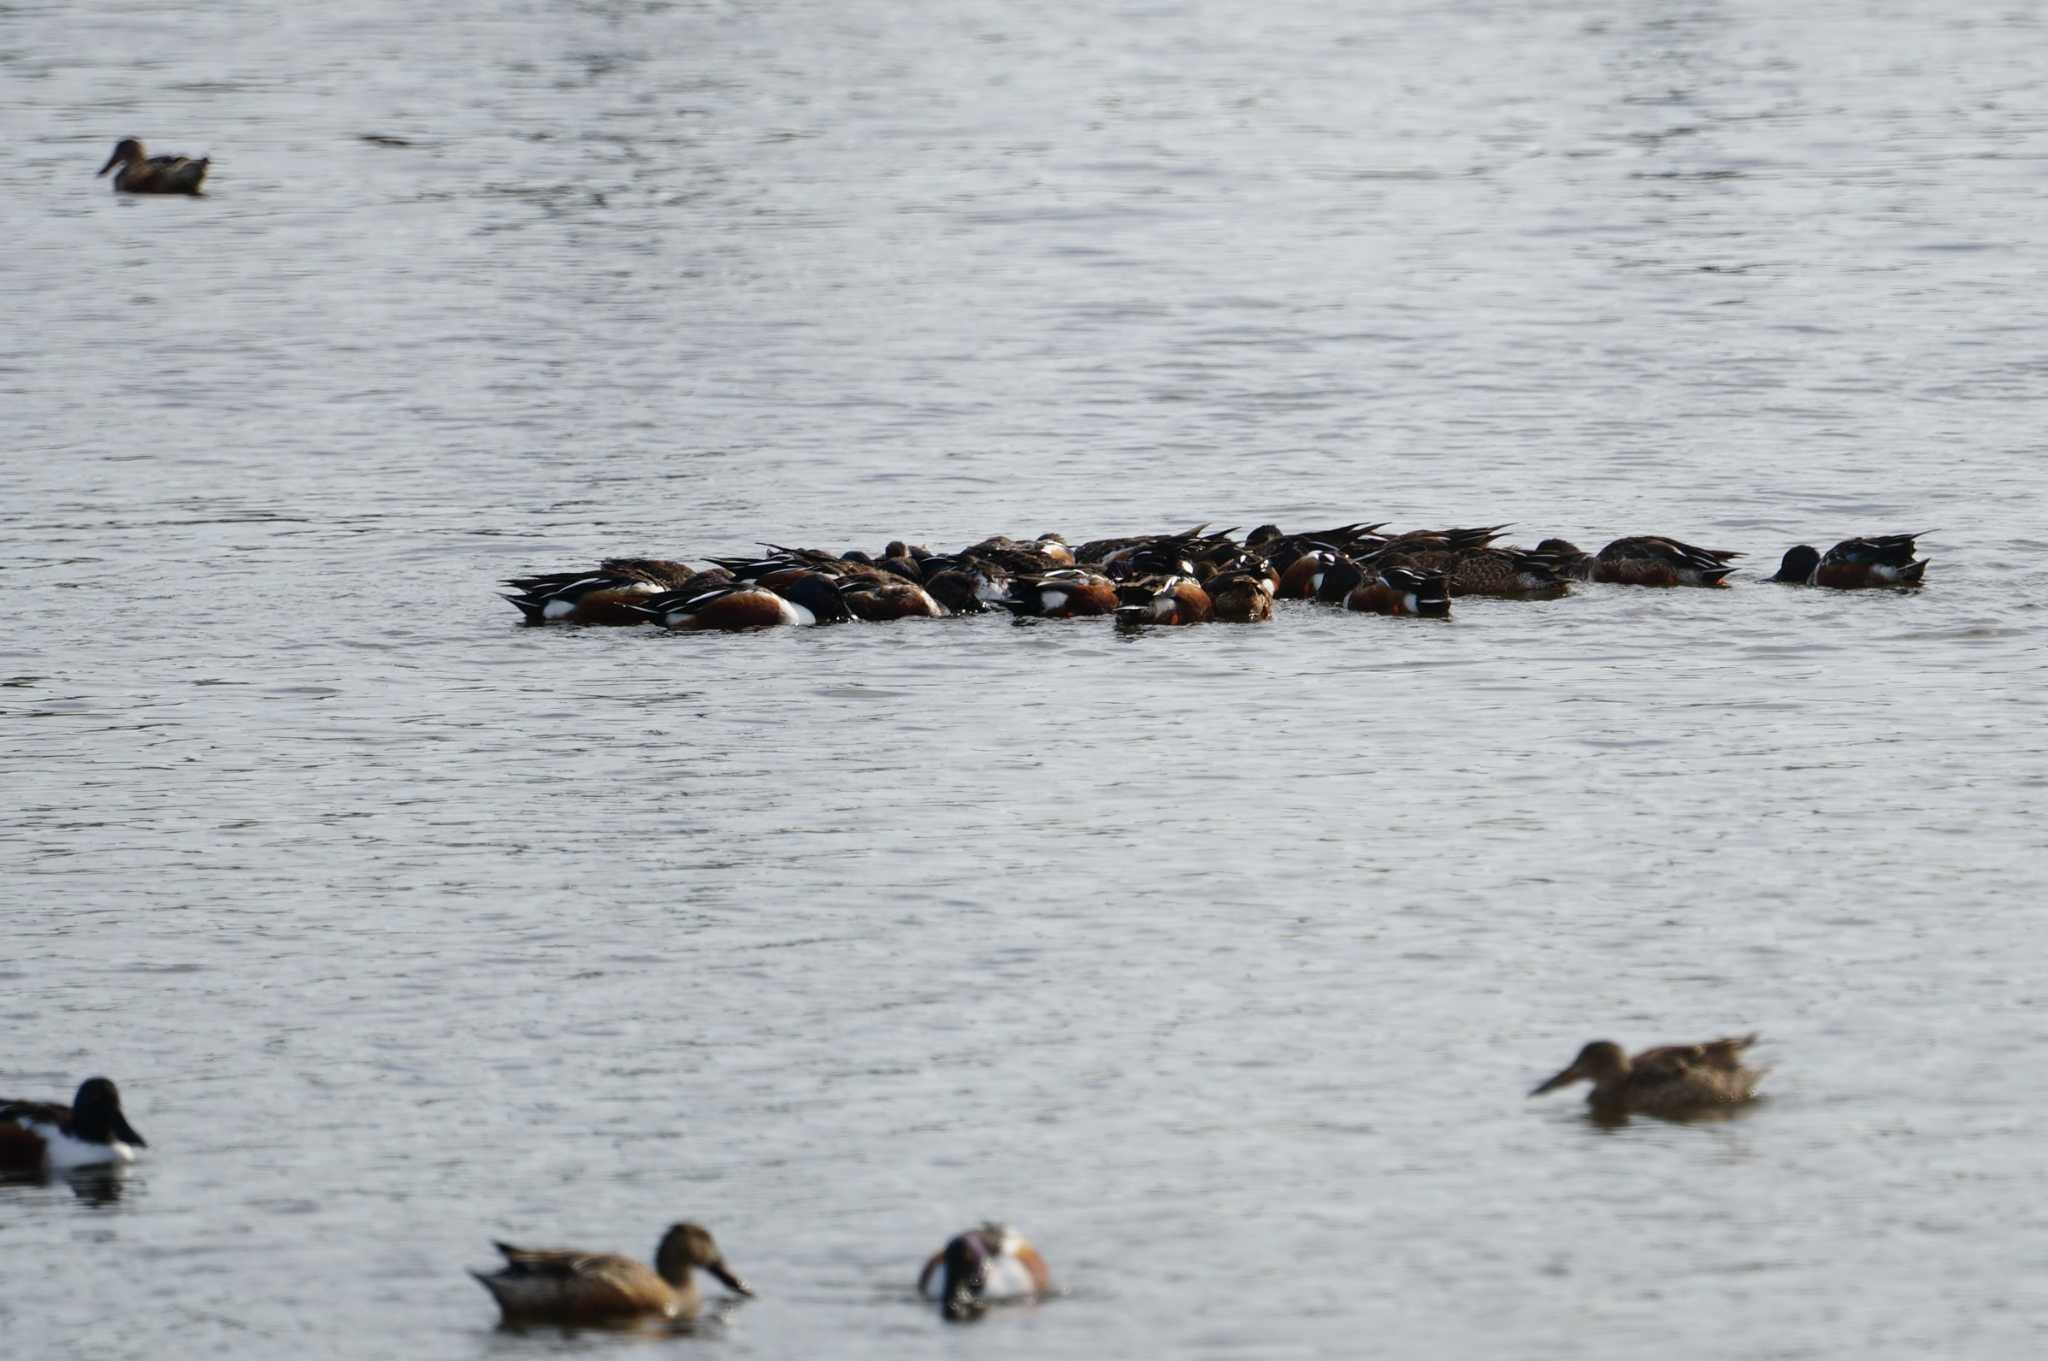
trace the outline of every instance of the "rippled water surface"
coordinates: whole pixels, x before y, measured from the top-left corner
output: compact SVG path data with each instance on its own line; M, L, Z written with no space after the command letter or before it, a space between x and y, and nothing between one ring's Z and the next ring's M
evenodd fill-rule
M116 1186L0 1185L0 1331L23 1356L486 1358L614 1352L624 1339L503 1334L473 1283L492 1236L647 1252L670 1219L703 1219L761 1297L673 1348L762 1357L2021 1357L2048 1346L2048 1009L2043 1009L2042 206L2048 150L2035 11L2002 3L899 4L360 3L0 6L0 104L11 158L0 288L0 552L10 589L0 652L3 1095L57 1097L104 1070L152 1147ZM620 553L1098 533L1265 521L1513 524L1520 540L1662 532L1755 555L1727 592L1586 589L1551 605L1464 603L1448 626L1286 608L1273 626L1152 633L980 619L721 637L518 627L494 580ZM1524 1099L1586 1039L1693 1040L1763 1030L1771 1099L1724 1124L1594 1129L1574 1098ZM951 1331L909 1297L915 1267L954 1228L994 1214L1033 1234L1067 1291L1050 1305ZM1787 544L1922 528L1934 571L1920 594L1825 595L1761 583ZM121 201L90 172L124 134L216 160L206 199Z

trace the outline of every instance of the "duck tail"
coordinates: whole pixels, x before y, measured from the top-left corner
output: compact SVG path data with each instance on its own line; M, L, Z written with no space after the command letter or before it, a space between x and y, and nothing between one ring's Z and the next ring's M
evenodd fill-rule
M502 598L508 601L520 610L526 623L539 624L544 622L544 614L545 602L530 595L522 595L502 594Z

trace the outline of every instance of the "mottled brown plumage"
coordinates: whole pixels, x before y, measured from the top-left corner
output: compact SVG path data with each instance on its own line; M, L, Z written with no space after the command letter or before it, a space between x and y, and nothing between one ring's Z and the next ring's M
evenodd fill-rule
M604 1325L693 1318L703 1303L692 1268L706 1270L740 1296L754 1293L728 1268L711 1234L696 1224L685 1222L670 1226L658 1246L653 1268L623 1255L552 1249L525 1249L501 1242L495 1244L507 1263L496 1273L471 1272L497 1301L507 1324Z
M199 195L211 158L191 158L173 155L148 157L140 140L128 137L119 142L110 157L97 174L102 176L119 166L113 183L117 192L141 194L170 194Z
M1677 1118L1748 1102L1766 1071L1745 1067L1740 1056L1759 1039L1755 1033L1695 1044L1660 1046L1630 1056L1619 1045L1607 1040L1586 1044L1571 1065L1535 1088L1530 1095L1541 1095L1580 1080L1593 1083L1588 1101L1595 1115L1607 1119L1638 1113Z

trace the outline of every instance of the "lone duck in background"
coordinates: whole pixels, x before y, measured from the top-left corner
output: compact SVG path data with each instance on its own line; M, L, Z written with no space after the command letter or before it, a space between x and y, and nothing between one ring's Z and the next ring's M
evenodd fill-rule
M24 1101L0 1101L0 1170L37 1172L133 1162L136 1149L148 1144L126 1121L115 1084L105 1077L93 1077L82 1083L70 1105Z
M1607 1040L1585 1044L1571 1065L1533 1089L1532 1098L1584 1079L1594 1084L1587 1100L1596 1118L1613 1120L1637 1113L1676 1118L1749 1102L1766 1071L1746 1068L1740 1056L1759 1039L1755 1033L1696 1044L1655 1047L1630 1057L1619 1045Z
M118 143L110 157L97 174L102 176L119 166L114 182L115 190L126 193L199 195L211 159L206 157L194 158L172 155L148 157L140 140L127 137Z
M926 1262L918 1278L918 1293L939 1303L945 1320L957 1322L979 1318L992 1304L1022 1302L1043 1298L1051 1289L1048 1268L1034 1247L1017 1230L998 1223L985 1223L955 1236Z
M728 1268L710 1232L691 1222L671 1225L659 1243L653 1268L622 1255L564 1250L533 1250L495 1242L507 1265L496 1273L471 1272L498 1302L506 1325L534 1324L568 1326L692 1320L703 1302L692 1269L703 1268L741 1297L754 1293Z
M1915 558L1917 533L1854 538L1840 542L1822 556L1810 545L1799 545L1787 551L1772 582L1791 584L1809 584L1838 589L1897 588L1921 586L1929 560Z

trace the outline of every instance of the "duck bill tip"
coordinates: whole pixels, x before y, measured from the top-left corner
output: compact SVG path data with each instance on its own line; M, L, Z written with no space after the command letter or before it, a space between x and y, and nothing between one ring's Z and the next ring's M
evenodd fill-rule
M707 1270L726 1287L738 1295L750 1298L754 1296L754 1292L741 1278L722 1262L710 1265Z

